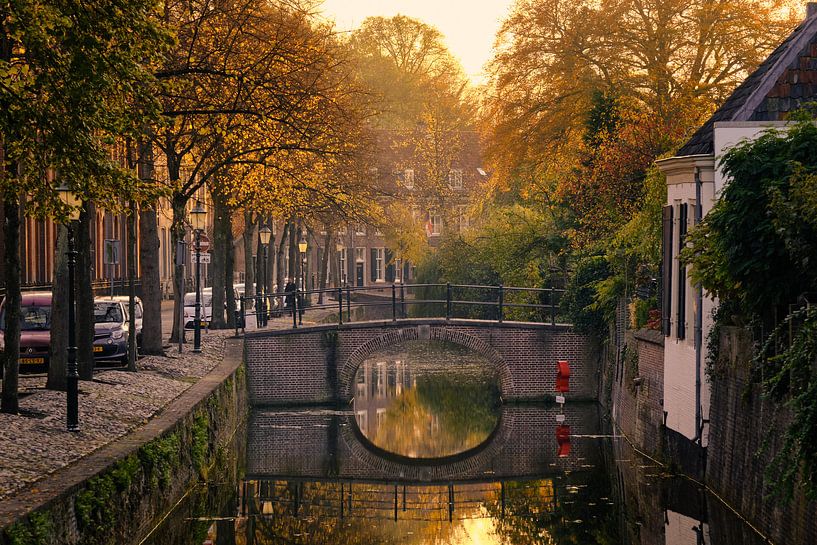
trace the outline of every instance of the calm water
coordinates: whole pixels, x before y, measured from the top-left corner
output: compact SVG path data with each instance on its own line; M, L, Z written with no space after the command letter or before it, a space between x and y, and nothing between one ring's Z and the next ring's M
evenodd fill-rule
M564 407L540 405L501 405L493 372L488 362L455 346L417 342L397 346L364 362L357 376L356 398L348 411L315 409L255 411L235 439L234 455L217 469L223 478L193 490L144 542L153 545L374 544L662 544L759 544L764 542L717 502L685 480L668 478L659 466L633 452L621 438L612 436L602 412L595 404L569 404Z

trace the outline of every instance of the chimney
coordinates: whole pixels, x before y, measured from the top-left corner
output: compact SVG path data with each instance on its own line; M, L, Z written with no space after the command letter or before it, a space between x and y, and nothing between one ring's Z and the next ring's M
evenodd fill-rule
M811 18L817 15L817 2L808 2L807 5L807 18Z

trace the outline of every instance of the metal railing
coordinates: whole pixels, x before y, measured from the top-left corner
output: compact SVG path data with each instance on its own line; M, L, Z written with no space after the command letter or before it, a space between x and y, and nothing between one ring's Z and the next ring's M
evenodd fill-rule
M439 283L435 284L390 284L362 287L350 286L320 290L282 292L238 298L236 329L250 329L267 327L271 318L291 318L293 329L301 325L305 315L326 323L344 323L375 320L393 320L426 317L452 319L475 319L495 321L518 321L556 324L560 323L559 306L564 290L555 288L525 288L519 287Z

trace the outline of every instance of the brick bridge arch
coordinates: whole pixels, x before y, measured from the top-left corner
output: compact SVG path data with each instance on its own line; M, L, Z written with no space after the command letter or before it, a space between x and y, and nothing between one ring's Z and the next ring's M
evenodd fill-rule
M462 346L486 358L496 370L502 396L506 397L513 392L513 378L509 367L497 350L477 336L458 329L420 324L415 327L403 327L389 330L377 337L371 339L358 346L343 362L339 373L340 389L344 401L350 401L354 397L355 379L357 371L366 359L379 352L408 341L423 340L449 342Z
M497 369L502 397L506 400L548 399L555 395L557 360L570 361L570 390L564 397L577 400L594 400L598 398L598 357L595 346L587 336L574 332L569 325L552 325L533 323L424 318L331 325L254 332L245 334L245 356L250 402L255 406L272 405L342 404L351 400L356 370L369 355L397 343L413 340L442 340L464 346L487 358Z

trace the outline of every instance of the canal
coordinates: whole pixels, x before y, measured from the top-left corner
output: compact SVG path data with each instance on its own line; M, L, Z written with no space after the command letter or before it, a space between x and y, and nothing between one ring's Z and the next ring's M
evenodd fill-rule
M321 408L256 408L219 464L211 470L208 484L194 487L141 543L156 545L372 544L377 543L432 544L758 544L766 542L717 500L690 481L669 475L662 466L634 451L613 429L603 410L593 403L515 405L503 403L490 362L456 345L431 341L414 341L392 347L367 359L357 372L353 404L338 411Z

